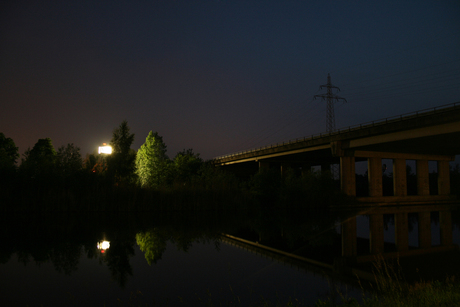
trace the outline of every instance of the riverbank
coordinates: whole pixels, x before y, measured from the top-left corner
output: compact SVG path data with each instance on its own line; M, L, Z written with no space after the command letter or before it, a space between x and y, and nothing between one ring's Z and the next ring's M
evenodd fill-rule
M245 181L239 180L228 174L216 170L210 175L193 178L190 182L179 184L170 184L157 187L142 187L133 182L116 182L110 177L83 172L68 178L48 176L37 178L31 178L15 174L2 178L0 188L1 211L5 212L48 211L108 211L149 211L158 212L171 211L224 210L244 210L248 207L279 207L295 210L299 208L308 209L340 204L350 204L354 200L341 193L337 183L332 180L328 174L316 173L301 177L289 176L281 177L279 173L260 173Z

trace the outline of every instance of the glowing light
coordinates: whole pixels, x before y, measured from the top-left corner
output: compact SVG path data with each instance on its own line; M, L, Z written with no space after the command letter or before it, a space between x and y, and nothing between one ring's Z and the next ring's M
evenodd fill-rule
M100 146L98 150L99 155L100 154L102 153L107 154L111 154L112 152L112 147L108 145L105 144L107 143L103 143L103 146Z
M97 247L100 251L101 249L101 253L104 253L106 249L107 250L110 246L110 242L108 241L101 241L97 243Z

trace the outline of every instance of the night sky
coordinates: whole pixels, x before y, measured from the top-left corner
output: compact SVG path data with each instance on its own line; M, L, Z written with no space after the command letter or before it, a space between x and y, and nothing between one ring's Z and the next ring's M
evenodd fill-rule
M83 157L111 139L113 129L126 119L135 138L132 148L138 150L151 130L160 134L168 147L168 155L172 158L183 149L191 148L205 159L326 131L326 102L312 97L325 92L318 88L327 82L327 74L331 73L332 83L341 89L338 95L347 99L348 103L335 103L336 128L341 128L374 120L460 101L460 1L271 1L231 0L211 1L175 0L161 1L28 1L14 0L0 3L0 131L14 140L21 154L41 138L51 137L55 148L71 143L80 147Z

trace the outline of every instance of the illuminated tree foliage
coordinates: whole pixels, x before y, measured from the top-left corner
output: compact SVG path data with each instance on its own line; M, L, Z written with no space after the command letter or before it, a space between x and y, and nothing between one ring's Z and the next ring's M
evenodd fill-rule
M136 240L139 247L142 252L144 252L145 258L150 266L152 263L156 264L156 262L162 258L162 255L166 249L166 238L158 229L154 229L149 231L136 234Z
M10 138L6 138L4 134L0 132L0 172L8 170L13 170L15 167L16 160L19 158L18 149L15 145L14 141Z
M166 146L161 136L159 136L157 132L154 133L150 130L145 142L138 151L137 153L135 165L136 165L136 173L142 187L157 187L166 183L169 175L169 171L170 161L166 154Z
M107 157L107 168L110 175L115 177L117 181L130 179L134 173L134 162L136 157L136 153L130 147L134 140L134 134L130 134L130 129L126 120L120 124L118 128L114 129L112 139L110 143L113 150L112 154Z

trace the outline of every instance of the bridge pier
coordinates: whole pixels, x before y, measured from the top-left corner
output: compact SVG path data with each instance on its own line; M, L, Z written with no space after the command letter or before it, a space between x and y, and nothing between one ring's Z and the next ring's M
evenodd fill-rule
M449 201L455 199L450 194L450 186L449 161L453 160L455 156L434 155L403 153L381 152L352 150L347 148L342 148L340 144L336 144L330 147L334 148L333 157L340 159L340 183L341 189L346 195L355 196L357 192L355 164L357 159L362 160L366 159L368 167L368 197L358 197L358 201L373 203L430 203L440 201ZM302 166L302 174L311 171L312 162L308 162L296 161L294 164L287 160L282 161L258 159L259 171L273 167L279 168L283 176L293 165ZM393 195L384 195L383 186L383 172L382 159L393 159ZM408 195L407 172L407 160L415 160L416 164L416 182L417 195ZM437 161L438 171L438 194L433 196L430 192L429 161ZM321 162L313 165L320 165L322 171L330 170L330 162Z
M264 170L262 169L268 170L270 167L270 163L268 161L262 160L260 160L258 161L259 165L259 171Z
M393 186L394 196L407 196L407 186L406 165L406 160L404 159L393 159Z
M428 160L416 160L416 166L417 188L417 194L421 196L430 195L429 182L429 171Z
M340 178L341 188L343 192L347 195L352 196L356 196L356 185L355 162L355 157L351 156L340 156Z
M379 197L383 196L382 175L382 158L377 157L373 157L368 159L368 168L369 196L372 197Z
M280 168L281 166L281 175L284 176L286 175L288 170L292 167L290 163L284 162L282 162Z
M450 193L449 161L453 160L455 156L434 155L403 153L381 152L352 150L347 148L342 148L342 144L338 143L330 146L333 148L333 155L340 157L340 172L341 188L344 193L350 196L356 196L355 162L356 158L361 159L367 159L368 167L368 197L359 197L358 200L364 202L382 203L399 202L418 203L423 202L428 203L441 200L439 201L451 200ZM383 196L382 169L382 159L393 159L393 196ZM407 182L407 171L406 160L416 160L417 195L408 195ZM437 161L438 169L438 195L430 195L429 174L428 161Z
M268 170L273 167L274 169L279 167L281 175L283 176L287 174L288 170L292 168L292 164L287 162L272 162L265 160L260 160L258 161L259 167L259 172L263 170Z
M443 160L441 161L437 161L438 175L438 194L441 195L449 195L450 193L450 182L449 165L449 161Z

